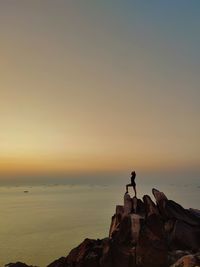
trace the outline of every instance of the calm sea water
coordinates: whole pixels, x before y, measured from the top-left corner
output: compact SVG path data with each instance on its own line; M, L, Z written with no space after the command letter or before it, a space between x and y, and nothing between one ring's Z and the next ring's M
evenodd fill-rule
M37 186L0 186L0 266L10 262L22 261L32 265L45 266L55 259L68 254L71 249L79 244L85 237L94 238L102 238L108 236L110 221L115 209L116 204L123 204L124 187L118 185L100 186L78 185L39 185ZM178 202L185 207L200 208L200 188L197 184L179 185L172 184L167 186L163 185L157 186L158 189L165 192L168 197ZM139 198L144 194L151 194L152 184L140 185L139 190ZM30 192L24 193L25 189Z

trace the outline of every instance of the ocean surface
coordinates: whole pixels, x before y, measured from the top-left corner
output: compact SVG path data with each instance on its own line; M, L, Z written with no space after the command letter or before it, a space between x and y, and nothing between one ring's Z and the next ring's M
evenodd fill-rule
M44 184L42 185L18 185L0 186L0 266L10 262L22 261L32 265L45 266L57 258L67 255L69 251L83 241L84 238L105 238L108 234L111 218L115 210L116 204L122 204L125 187L119 184L101 185ZM169 199L173 199L186 208L192 207L200 210L200 187L198 183L190 183L190 180L188 184L172 183L170 185L158 184L155 185L151 184L138 185L138 197L142 197L145 194L152 196L151 190L154 186L161 191L165 192Z

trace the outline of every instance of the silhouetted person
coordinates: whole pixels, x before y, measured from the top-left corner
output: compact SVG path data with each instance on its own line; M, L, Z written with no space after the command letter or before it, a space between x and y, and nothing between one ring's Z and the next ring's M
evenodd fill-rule
M126 193L128 193L128 187L133 187L134 193L135 193L135 197L137 197L136 186L135 180L136 176L136 172L134 171L135 172L131 172L131 183L126 185Z

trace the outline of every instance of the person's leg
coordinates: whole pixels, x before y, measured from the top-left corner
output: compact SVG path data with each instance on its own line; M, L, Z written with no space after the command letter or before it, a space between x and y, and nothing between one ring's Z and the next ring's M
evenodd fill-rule
M135 195L135 197L137 197L136 186L133 186L134 191Z
M128 185L126 185L126 193L128 193Z

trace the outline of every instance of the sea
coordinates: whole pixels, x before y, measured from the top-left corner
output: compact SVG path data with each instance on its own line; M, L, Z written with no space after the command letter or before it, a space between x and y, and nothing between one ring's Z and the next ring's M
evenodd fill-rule
M117 204L123 204L123 198L125 191L125 182L121 180L116 183L114 182L94 183L79 183L73 184L66 181L59 183L43 183L33 184L29 183L19 184L12 183L7 185L5 184L0 185L0 267L8 263L20 261L32 265L43 267L60 257L68 254L70 250L78 245L86 238L100 239L108 236L111 217L114 213ZM171 179L169 184L162 179L159 183L159 179L154 183L145 179L137 184L138 197L148 194L154 199L152 195L152 187L164 192L168 198L177 202L186 208L190 207L200 209L200 183L198 177L184 181ZM133 194L131 188L129 193Z

